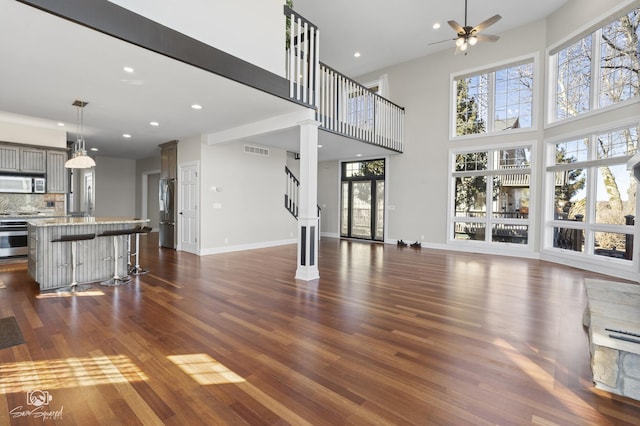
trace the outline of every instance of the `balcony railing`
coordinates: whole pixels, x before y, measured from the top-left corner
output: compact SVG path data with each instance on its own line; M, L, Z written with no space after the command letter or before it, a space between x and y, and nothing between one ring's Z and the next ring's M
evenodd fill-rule
M320 63L320 104L316 117L324 129L350 137L358 140L380 146L399 152L403 152L404 128L404 108L403 108L372 92L367 88L326 65Z
M286 76L290 83L290 94L291 98L315 108L316 116L322 129L349 137L364 142L399 152L403 152L404 130L404 109L379 95L372 92L364 86L326 65L319 62L319 31L316 26L288 7L284 5L284 13L287 18L286 57Z

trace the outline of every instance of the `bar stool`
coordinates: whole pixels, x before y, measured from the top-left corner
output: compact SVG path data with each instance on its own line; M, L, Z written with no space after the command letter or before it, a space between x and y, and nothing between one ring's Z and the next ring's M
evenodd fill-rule
M120 237L125 236L128 238L135 232L135 229L107 230L98 235L100 237L113 237L114 254L112 258L110 257L104 259L109 260L113 259L114 263L114 276L110 279L99 283L104 286L116 286L128 283L131 279L125 270L125 276L120 276L118 272L118 260L123 257L119 255L119 243Z
M139 263L139 240L140 234L148 234L153 228L146 226L140 226L135 229L135 251L129 253L129 264L128 273L131 275L139 275L148 273L149 271L142 268ZM134 264L131 263L131 257L135 258L134 259Z
M57 290L62 291L68 290L70 292L83 291L91 287L89 286L79 286L76 277L76 269L78 265L76 256L77 250L77 241L93 240L96 236L94 232L88 234L66 235L61 235L59 238L51 240L52 243L63 242L71 242L71 264L62 264L58 266L59 268L68 267L70 266L72 270L72 277L71 284L67 287Z

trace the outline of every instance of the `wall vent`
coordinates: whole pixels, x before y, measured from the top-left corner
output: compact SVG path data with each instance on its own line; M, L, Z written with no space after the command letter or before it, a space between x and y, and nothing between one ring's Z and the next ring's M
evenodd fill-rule
M248 145L244 145L244 152L246 153L265 156L269 156L269 149L261 147Z

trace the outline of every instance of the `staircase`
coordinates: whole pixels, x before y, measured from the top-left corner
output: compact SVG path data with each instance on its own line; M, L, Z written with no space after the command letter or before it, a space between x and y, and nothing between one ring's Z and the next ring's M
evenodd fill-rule
M297 221L299 208L298 209L299 191L300 182L287 166L285 166L285 177L286 175L284 201L285 208ZM318 227L320 230L321 220L321 210L320 206L317 206L318 222ZM318 239L320 239L320 233L318 233Z

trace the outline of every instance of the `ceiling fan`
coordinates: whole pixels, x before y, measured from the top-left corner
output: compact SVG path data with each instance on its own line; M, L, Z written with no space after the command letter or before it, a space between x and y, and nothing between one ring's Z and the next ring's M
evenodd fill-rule
M449 26L455 30L458 36L454 39L456 44L456 54L460 52L466 52L469 46L474 46L480 41L485 41L494 42L498 40L499 36L484 34L479 34L479 32L495 23L501 19L501 15L497 14L487 19L474 27L469 26L467 22L467 6L468 0L465 0L465 12L464 27L454 20L448 21ZM439 43L451 40L449 39L434 43L430 43L430 45Z

